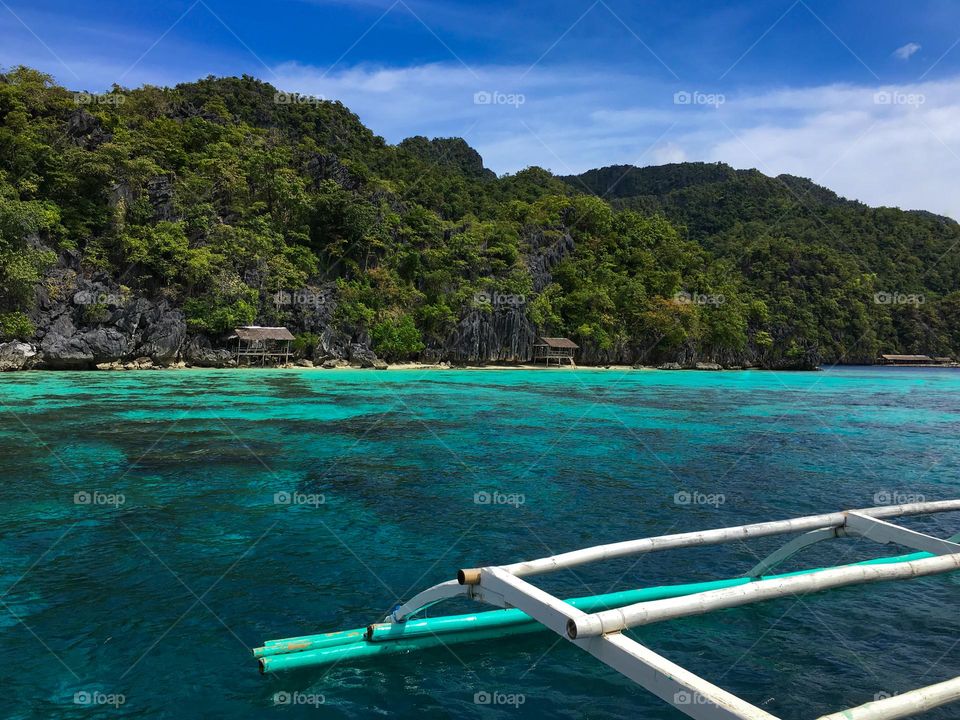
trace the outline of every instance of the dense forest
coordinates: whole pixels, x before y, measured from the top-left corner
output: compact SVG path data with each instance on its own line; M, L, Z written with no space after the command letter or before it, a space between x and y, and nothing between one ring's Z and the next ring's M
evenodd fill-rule
M498 178L463 140L414 137L392 146L363 125L343 104L284 93L254 78L210 78L173 87L114 88L107 94L73 93L37 71L21 67L0 74L0 342L19 341L35 347L39 365L74 368L144 356L163 363L184 359L200 365L226 363L225 337L240 324L286 325L297 335L297 353L316 360L331 358L469 362L528 361L536 336L568 336L580 345L581 363L718 362L728 366L800 367L837 362L872 362L881 351L960 355L960 225L946 217L852 203L805 179L700 163L602 169L564 178L535 167Z

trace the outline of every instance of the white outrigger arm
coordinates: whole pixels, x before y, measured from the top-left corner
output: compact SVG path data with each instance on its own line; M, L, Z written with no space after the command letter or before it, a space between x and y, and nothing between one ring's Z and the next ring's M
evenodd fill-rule
M960 510L960 499L863 509L688 533L661 536L597 546L514 564L459 570L458 579L431 587L397 608L379 625L370 626L369 634L395 628L430 605L452 597L466 597L500 608L516 608L694 719L702 720L778 720L775 716L688 671L623 633L632 628L788 596L797 596L850 585L924 577L960 570L960 535L947 541L886 522L886 518ZM532 585L522 578L595 562L672 549L720 544L790 533L804 533L759 563L736 585L588 613ZM769 571L808 545L838 537L858 537L921 551L904 559L886 559L783 576L765 577ZM822 717L818 720L890 720L904 718L960 699L960 677Z

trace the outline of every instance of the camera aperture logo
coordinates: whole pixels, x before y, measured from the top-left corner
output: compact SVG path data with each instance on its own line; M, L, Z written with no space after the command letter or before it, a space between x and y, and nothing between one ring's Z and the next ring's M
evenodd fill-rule
M482 90L474 93L473 98L474 105L500 105L511 106L517 109L526 102L525 94L519 93L505 93L497 90L491 91Z
M478 505L493 506L509 506L517 508L525 504L525 495L520 493L505 493L498 491L489 492L487 491L474 492L474 504Z
M289 705L317 707L326 703L324 694L314 693L292 692L281 691L274 694L273 701L273 705Z
M273 505L318 507L325 504L326 499L324 494L312 493L304 493L297 491L291 492L281 491L274 494L273 501Z
M107 706L117 708L126 703L126 699L125 695L118 693L107 693L97 690L82 690L74 693L73 700L73 704L84 706Z
M492 705L513 707L518 708L525 703L526 699L524 694L518 693L506 693L498 691L480 691L474 694L474 703L480 705Z
M125 504L125 496L121 493L105 493L98 490L90 491L79 491L74 494L73 501L75 505L104 506L118 508Z

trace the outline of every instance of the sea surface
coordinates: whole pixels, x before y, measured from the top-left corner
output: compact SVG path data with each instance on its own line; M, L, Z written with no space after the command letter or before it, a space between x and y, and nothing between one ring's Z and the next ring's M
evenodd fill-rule
M559 370L338 371L284 370L4 374L0 385L0 718L640 718L654 720L685 717L566 642L547 632L274 676L260 676L250 650L267 639L364 626L426 586L454 577L457 569L529 559L600 543L910 500L960 497L960 370L840 368L818 373ZM960 675L960 574L784 599L644 628L633 635L669 658L784 719L807 718ZM562 597L741 575L786 539L770 538L749 543L652 554L535 578L535 583ZM785 570L900 553L895 548L837 539L803 552ZM904 520L902 524L945 537L960 533L960 513ZM957 708L929 713L931 719L957 718Z

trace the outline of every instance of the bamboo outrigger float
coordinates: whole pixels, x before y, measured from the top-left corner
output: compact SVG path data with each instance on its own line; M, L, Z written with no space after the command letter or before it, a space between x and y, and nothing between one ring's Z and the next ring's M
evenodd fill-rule
M960 499L863 509L689 533L661 536L598 546L515 564L459 570L456 579L435 585L393 609L382 621L360 629L268 641L254 652L262 673L333 664L340 661L544 630L560 635L692 718L703 720L774 720L778 718L677 665L623 633L632 628L787 596L796 596L851 585L924 577L960 570L960 535L944 540L887 522L887 518L960 510ZM803 533L756 565L743 577L681 585L654 587L562 601L522 579L588 563L677 548L712 545L792 533ZM843 537L857 537L918 551L908 555L880 558L846 565L770 575L770 571L803 549L818 542ZM891 720L908 717L960 699L960 677L822 717L817 720ZM501 609L473 614L415 619L426 608L450 598L469 598Z

